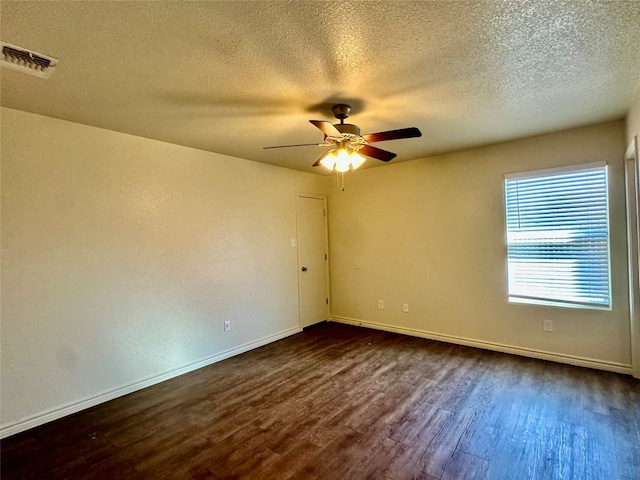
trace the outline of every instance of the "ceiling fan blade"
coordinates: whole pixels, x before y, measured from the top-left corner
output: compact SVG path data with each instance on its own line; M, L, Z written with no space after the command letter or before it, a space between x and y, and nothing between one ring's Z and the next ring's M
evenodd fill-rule
M342 133L335 128L333 124L328 121L314 120L310 120L310 124L311 123L323 132L325 136L334 137L342 137Z
M327 156L330 151L325 151L312 166L314 167L319 166L320 166L320 162Z
M358 153L377 159L382 161L387 162L391 160L397 156L397 154L384 150L368 145L363 145L358 151Z
M263 147L263 149L288 148L291 147L314 146L325 146L324 144L312 143L308 144L299 144L289 145L271 146Z
M364 135L363 138L369 143L385 141L398 139L418 137L422 136L422 134L418 128L414 127L409 127L411 128L406 128L370 134Z

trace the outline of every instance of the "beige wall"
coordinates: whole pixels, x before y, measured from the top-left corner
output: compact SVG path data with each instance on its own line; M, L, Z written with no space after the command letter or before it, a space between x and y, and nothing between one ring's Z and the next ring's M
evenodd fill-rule
M326 178L2 108L2 356L1 425L6 435L297 331L298 321L296 253L289 240L295 236L295 191L325 193ZM622 160L625 143L623 122L616 122L348 174L345 193L329 187L332 314L339 320L425 336L536 355L542 352L573 362L581 359L606 368L624 370L630 362ZM610 163L613 308L611 312L507 304L502 181L505 173L602 160ZM555 321L553 334L541 331L544 317ZM231 319L232 332L223 333L222 322ZM410 303L410 313L401 313L401 303ZM385 310L377 310L377 299L385 300Z
M5 435L151 383L196 366L298 331L298 317L296 252L289 240L296 236L295 192L323 193L328 178L274 167L8 109L2 109L2 372L1 421ZM232 331L223 333L223 320L232 320Z
M627 290L625 213L623 176L624 122L605 124L357 172L347 176L345 192L332 190L329 199L330 238L332 283L332 315L338 320L420 335L628 372L630 361L629 320ZM610 166L610 214L613 311L605 311L513 304L507 303L503 192L503 174L605 160ZM553 333L543 333L542 319L553 319ZM377 299L385 300L384 311L377 308ZM402 303L410 304L410 313L402 313Z

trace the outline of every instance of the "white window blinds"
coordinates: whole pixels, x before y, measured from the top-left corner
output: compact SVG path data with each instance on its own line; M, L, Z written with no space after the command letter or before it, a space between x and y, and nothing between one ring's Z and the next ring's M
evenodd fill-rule
M509 301L516 302L554 304L577 307L586 306L610 308L609 244L607 176L607 164L590 164L566 169L558 169L505 176L505 185L509 295Z

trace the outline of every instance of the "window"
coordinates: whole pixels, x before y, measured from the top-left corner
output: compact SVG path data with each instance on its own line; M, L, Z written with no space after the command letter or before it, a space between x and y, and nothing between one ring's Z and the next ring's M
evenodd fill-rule
M606 164L600 163L505 176L505 184L509 302L515 302L580 307L610 308L609 242L607 172Z

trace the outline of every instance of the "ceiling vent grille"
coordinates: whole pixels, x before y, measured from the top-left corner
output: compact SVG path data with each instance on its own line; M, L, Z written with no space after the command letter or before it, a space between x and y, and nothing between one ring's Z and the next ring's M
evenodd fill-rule
M4 42L0 42L2 47L2 56L0 59L0 66L16 70L35 76L42 78L48 78L53 72L58 62L56 59L18 47L8 44Z

